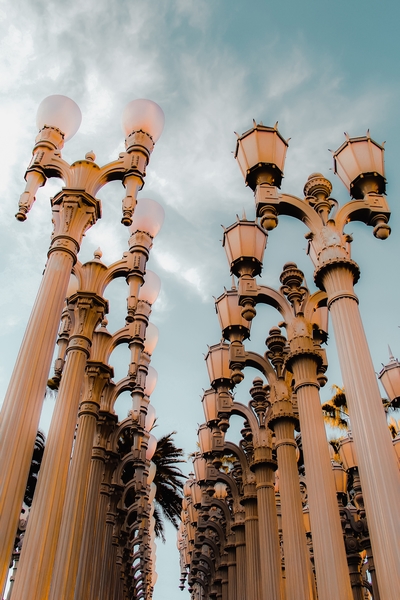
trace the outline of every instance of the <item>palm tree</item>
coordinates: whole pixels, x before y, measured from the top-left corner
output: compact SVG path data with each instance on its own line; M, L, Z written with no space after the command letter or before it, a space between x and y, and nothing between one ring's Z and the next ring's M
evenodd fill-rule
M185 462L183 450L175 446L173 436L177 433L174 431L162 437L158 440L156 450L152 459L156 466L156 473L154 481L157 487L155 498L155 508L154 512L156 536L160 538L165 542L165 532L163 518L167 519L177 530L182 508L182 490L186 477L176 465Z
M325 423L331 427L347 430L349 425L349 416L345 392L345 390L334 384L331 389L334 394L331 399L322 405L322 409Z

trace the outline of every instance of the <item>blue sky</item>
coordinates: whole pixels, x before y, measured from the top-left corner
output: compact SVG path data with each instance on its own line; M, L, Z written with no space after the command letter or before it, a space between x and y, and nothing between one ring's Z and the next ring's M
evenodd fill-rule
M48 198L58 191L58 182L50 182L40 192L27 221L22 224L13 219L36 133L35 118L37 106L45 96L59 92L76 100L83 113L82 129L66 145L62 156L71 163L93 149L100 165L115 158L124 147L119 118L126 103L135 98L148 97L161 104L166 116L166 128L154 151L142 196L157 199L166 209L165 225L155 243L149 265L162 279L162 292L151 317L161 334L152 362L160 377L152 401L158 411L158 435L177 429L176 442L189 453L195 448L197 424L203 421L200 396L208 384L203 355L220 337L212 296L219 296L231 280L222 245L222 224L228 227L243 210L253 219L254 201L233 158L235 132L249 129L254 118L272 126L278 119L282 135L290 139L283 190L300 196L309 173L319 171L333 181L333 197L343 204L348 193L331 171L331 150L341 146L344 130L353 136L364 135L369 127L376 142L386 141L386 171L393 234L385 243L373 238L371 229L356 223L348 227L354 235L353 256L363 271L357 290L376 371L388 360L387 343L400 355L397 261L400 247L398 193L400 176L397 164L399 142L399 10L395 2L350 0L294 2L215 0L128 1L90 0L83 2L0 0L0 156L1 280L0 387L4 395L43 269L52 226ZM105 263L116 261L127 248L127 232L120 222L121 185L116 183L102 190L103 218L84 238L80 260L89 260L100 245ZM262 281L275 287L284 262L294 259L303 270L312 290L312 268L305 251L304 227L283 217L277 230L270 233ZM159 543L157 566L159 576L154 599L188 598L188 592L178 593L178 555L174 555L175 537L171 531L165 548ZM110 332L123 326L126 292L124 281L109 287ZM260 310L249 347L262 351L269 328L280 320L272 311ZM341 384L332 335L328 348L329 384ZM117 378L126 375L128 353L119 349L114 357ZM48 427L53 401L46 400L42 426ZM244 398L254 373L249 373L237 393ZM117 409L124 418L129 404L121 402ZM328 385L322 395L329 397Z

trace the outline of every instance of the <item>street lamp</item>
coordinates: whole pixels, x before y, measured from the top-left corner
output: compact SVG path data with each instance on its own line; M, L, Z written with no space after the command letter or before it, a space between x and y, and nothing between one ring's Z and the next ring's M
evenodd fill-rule
M256 213L264 227L270 230L276 227L279 215L284 214L301 220L308 227L309 253L315 268L314 281L327 295L327 305L331 314L358 459L381 595L388 599L397 598L400 582L399 515L392 510L399 503L399 472L388 429L373 366L358 307L358 300L353 287L359 276L359 266L351 259L350 250L351 237L344 233L344 227L349 221L358 220L372 226L375 237L383 240L391 233L388 224L390 213L384 193L385 185L383 162L383 147L373 141L368 134L364 137L350 138L334 153L335 169L349 189L353 199L331 215L332 208L337 204L330 197L332 184L319 173L312 174L304 186L304 199L278 192L279 180L272 182L269 175L271 163L281 170L272 151L268 156L256 152L247 166L253 177L252 183L255 194ZM241 142L248 144L248 137L271 136L270 132L261 130L256 126L237 140L236 156L240 156ZM246 310L248 305L243 293L243 305Z
M101 217L101 203L96 197L97 192L110 181L121 180L127 190L123 203L123 224L131 225L137 192L143 187L147 165L156 140L162 132L163 112L154 102L144 100L133 101L125 112L124 127L126 138L126 152L121 153L117 160L101 167L94 163L94 153L87 153L84 160L75 161L71 166L62 159L61 152L65 141L74 135L80 125L80 110L73 101L63 96L53 96L44 100L38 111L38 123L39 131L33 151L33 157L26 173L26 188L20 199L17 220L24 221L34 201L37 189L52 177L60 177L66 186L51 200L54 226L46 267L42 281L3 405L0 429L0 458L2 466L0 477L0 535L3 546L0 579L0 589L6 576L20 509L45 391L55 341L72 269L76 263L83 235ZM95 327L106 311L108 306L101 296L101 285L97 289L94 283L95 276L91 274L92 287L70 297L70 306L75 312L75 329L70 333L69 366L70 375L65 378L76 383L65 391L66 398L78 397ZM43 596L51 581L38 567L35 556L36 549L31 555L33 578L21 578L17 575L15 594L26 594L19 597ZM77 405L72 403L64 436L72 438L77 416ZM84 266L84 271L100 272L107 269L98 259ZM127 253L123 270L127 276L136 269L132 254ZM64 449L64 455L58 443L57 451L60 458L68 453L68 443ZM34 539L45 539L45 532L39 528ZM45 550L54 556L54 540ZM62 496L66 480L65 476L60 489ZM25 569L22 558L19 573ZM53 517L59 519L60 507ZM24 579L24 593L19 587ZM142 283L143 272L137 284ZM44 472L48 469L44 461Z

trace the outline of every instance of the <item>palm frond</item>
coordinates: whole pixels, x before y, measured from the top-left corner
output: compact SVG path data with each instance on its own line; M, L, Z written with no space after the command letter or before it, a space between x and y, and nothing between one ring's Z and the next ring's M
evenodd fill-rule
M156 474L154 479L157 489L155 496L155 503L158 516L162 522L162 516L166 519L176 528L178 528L180 516L182 508L182 490L186 477L177 465L181 464L185 462L183 449L175 447L173 437L177 432L171 432L158 440L157 447L152 459L156 466ZM161 538L164 536L164 527L162 530Z

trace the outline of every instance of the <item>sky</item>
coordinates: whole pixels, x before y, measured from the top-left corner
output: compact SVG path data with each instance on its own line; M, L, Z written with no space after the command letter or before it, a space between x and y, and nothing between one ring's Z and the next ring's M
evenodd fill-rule
M398 24L400 10L394 1L351 0L265 1L211 0L87 0L83 2L46 0L0 0L0 239L1 325L0 334L0 399L4 396L45 264L51 229L50 197L59 191L60 181L51 180L40 190L27 222L21 223L14 218L36 134L35 117L40 100L51 94L66 94L79 104L83 117L80 130L65 146L62 157L71 163L93 150L100 165L115 159L124 148L120 121L124 106L134 98L149 98L161 105L166 117L165 129L153 152L141 196L160 201L166 212L164 227L155 241L148 267L161 276L162 290L151 317L161 333L152 361L160 378L151 399L158 416L157 437L176 430L175 442L187 454L195 450L198 425L204 421L200 397L209 384L204 358L208 346L221 340L213 300L232 284L222 244L222 230L244 213L254 219L254 195L245 185L233 155L236 136L252 126L252 118L272 126L278 121L281 135L290 139L282 191L300 196L309 173L320 172L334 183L332 196L342 204L348 200L347 190L333 173L331 153L343 143L345 130L352 136L363 136L368 128L377 143L385 142L387 193L392 212L392 235L384 242L375 239L365 224L351 223L346 230L354 235L353 258L361 266L361 279L356 289L376 372L388 361L388 343L395 356L400 355L398 304L399 284L397 261L400 247L399 170L397 164L400 134L398 111L400 97ZM85 263L100 246L105 264L115 262L128 248L128 231L120 223L123 186L115 181L98 194L103 203L103 218L86 234L79 258ZM286 261L294 261L305 272L307 283L314 292L311 263L305 252L304 225L282 217L278 228L270 233L260 282L278 288L280 272ZM168 527L166 545L158 544L154 600L186 600L190 593L179 591L179 564L174 531ZM112 333L124 325L127 288L122 279L107 288L110 309L108 328ZM259 310L247 348L263 353L269 329L280 321L279 315L267 308ZM329 381L321 396L329 399L331 384L342 385L332 331L328 343ZM112 356L116 380L126 375L129 354L126 348L118 348ZM255 373L250 368L236 396L245 399ZM41 427L48 430L54 399L45 400ZM129 409L129 398L123 397L115 408L122 420ZM227 436L234 441L238 428L233 425Z

